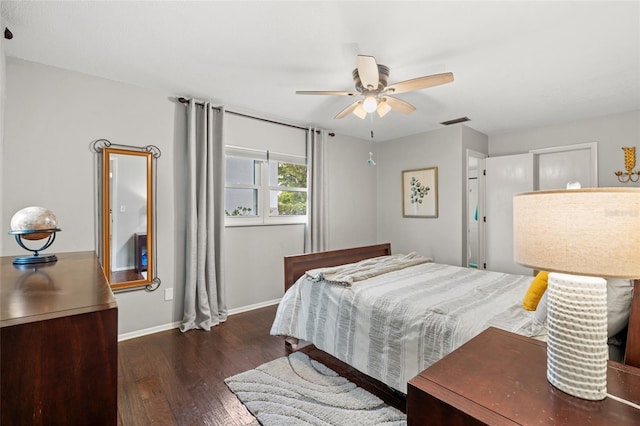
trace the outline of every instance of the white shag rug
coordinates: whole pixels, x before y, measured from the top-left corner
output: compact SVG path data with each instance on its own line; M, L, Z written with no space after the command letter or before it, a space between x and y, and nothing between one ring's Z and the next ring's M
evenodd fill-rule
M225 379L225 383L239 399L258 420L263 426L306 425L379 425L400 426L406 425L406 415L396 409L385 404L382 400L344 378L322 364L309 358L306 354L298 352L264 364L256 368Z

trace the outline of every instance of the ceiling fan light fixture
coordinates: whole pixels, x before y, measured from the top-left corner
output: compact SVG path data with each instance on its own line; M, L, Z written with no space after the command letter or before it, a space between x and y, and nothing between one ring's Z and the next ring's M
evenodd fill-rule
M392 108L386 101L384 98L379 102L377 109L378 114L381 118L385 116Z
M363 106L363 102L361 101L359 101L356 107L353 111L353 114L362 119L365 119L367 115L367 113Z
M370 113L375 112L378 106L378 100L373 96L366 96L362 104L364 109L367 113Z
M453 73L449 72L425 76L399 82L391 85L387 85L390 72L389 67L377 63L373 56L365 55L358 55L356 59L357 66L352 72L356 91L296 91L296 94L315 95L357 96L362 98L345 108L336 115L335 119L341 119L352 113L360 118L365 119L367 115L376 111L381 118L392 109L405 114L410 114L416 110L414 105L390 95L414 91L449 83L454 81Z

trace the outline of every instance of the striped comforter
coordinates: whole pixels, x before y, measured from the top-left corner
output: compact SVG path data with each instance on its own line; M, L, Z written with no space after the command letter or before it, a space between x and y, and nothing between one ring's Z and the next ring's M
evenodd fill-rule
M371 376L406 394L408 380L488 327L492 326L526 335L534 335L540 331L540 327L533 317L533 313L522 309L522 299L533 277L485 271L434 263L424 263L357 282L350 287L311 281L303 276L288 290L281 301L270 334L290 336L311 342L317 347Z

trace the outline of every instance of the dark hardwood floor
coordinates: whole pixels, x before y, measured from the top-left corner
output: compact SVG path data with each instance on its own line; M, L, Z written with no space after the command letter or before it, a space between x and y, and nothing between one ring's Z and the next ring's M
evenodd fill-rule
M220 325L207 332L198 329L183 333L176 329L125 341L119 343L118 396L118 424L123 426L138 425L259 425L256 420L227 388L224 379L290 353L285 347L283 338L268 335L276 312L276 305L230 316L226 323ZM391 405L405 411L405 398L381 383L372 379L312 346L308 346L300 350L375 394Z
M130 270L116 271L112 271L111 276L111 282L119 283L124 282L142 280L146 278L135 269L128 269Z

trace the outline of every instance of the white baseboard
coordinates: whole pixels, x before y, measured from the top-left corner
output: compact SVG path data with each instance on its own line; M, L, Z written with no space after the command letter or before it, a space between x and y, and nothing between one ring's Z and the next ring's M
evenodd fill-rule
M152 334L177 328L180 326L181 322L175 322L171 323L158 326L145 329L137 330L132 332L120 334L118 336L118 341L123 341Z
M179 328L181 322L175 322L158 326L121 334L118 335L118 342L123 341L152 334L159 332L170 330L175 328ZM231 309L228 311L228 315L233 315L265 307L274 305L279 303L281 299L276 299L242 307Z
M257 309L265 307L274 305L279 303L281 299L279 298L280 299L276 299L255 304L237 308L231 309L228 312L229 315L232 315Z

